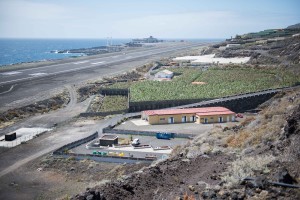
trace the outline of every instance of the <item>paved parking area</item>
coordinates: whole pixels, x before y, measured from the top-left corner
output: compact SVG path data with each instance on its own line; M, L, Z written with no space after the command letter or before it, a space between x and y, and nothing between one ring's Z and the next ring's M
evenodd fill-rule
M109 152L113 152L124 153L124 156L131 156L141 158L143 158L147 156L155 156L158 158L162 158L160 157L165 156L171 153L172 149L170 150L154 150L152 149L156 147L163 146L169 146L174 148L174 147L178 145L182 145L186 144L189 140L188 139L180 138L176 138L168 140L158 139L156 137L148 136L133 136L133 139L138 138L140 139L141 145L151 145L153 148L135 149L132 147L117 148L109 147L110 148L87 149L86 146L87 144L91 143L91 142L86 143L79 146L73 149L70 150L75 153L86 154L92 154L94 150L95 151L99 151L108 153ZM131 136L127 135L123 135L119 134L117 136L120 138L127 138L127 139ZM99 141L99 138L95 139L97 140L92 141L93 144L94 143Z

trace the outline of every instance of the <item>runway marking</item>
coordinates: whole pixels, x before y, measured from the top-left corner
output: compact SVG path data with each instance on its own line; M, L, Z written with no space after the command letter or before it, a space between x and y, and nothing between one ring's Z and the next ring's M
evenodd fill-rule
M100 62L90 63L94 65L104 63L104 61Z
M15 85L12 85L9 90L4 92L0 93L1 95L9 92L12 91Z
M61 73L77 71L82 69L86 69L92 67L96 64L107 62L105 61L103 62L91 63L92 65L81 67L73 69L63 70L64 71L59 71L52 73L48 73L47 75L57 75ZM0 81L0 85L14 82L21 81L30 80L35 77L39 77L35 75L36 74L42 74L46 75L47 74L45 73L35 73L32 77L32 74L31 73L31 77L27 77L18 79L1 82ZM170 49L166 48L168 50L166 51L155 53L153 54L156 55L161 53L165 53L167 52L176 50L181 49L189 48L195 46L195 45L191 46L187 46L180 48L173 49L169 50ZM29 70L35 70L43 68L46 68L50 66L44 66L44 67L33 68L21 70L18 70L21 72ZM145 52L149 52L156 51L156 49L154 50L150 50L143 52L145 55ZM66 64L64 63L61 64L53 65L51 67L55 66L64 65ZM88 61L97 60L95 59L91 59ZM134 52L130 52L130 54L134 54ZM110 64L115 62L108 62ZM138 55L137 58L139 57ZM197 45L199 45L198 43ZM131 55L130 57L132 57Z
M90 61L82 61L80 62L79 62L72 63L76 65L86 63Z
M9 76L19 74L23 72L16 71L13 71L9 72L1 73L1 75L8 75Z
M48 74L49 73L36 73L32 74L29 74L29 76L44 76Z

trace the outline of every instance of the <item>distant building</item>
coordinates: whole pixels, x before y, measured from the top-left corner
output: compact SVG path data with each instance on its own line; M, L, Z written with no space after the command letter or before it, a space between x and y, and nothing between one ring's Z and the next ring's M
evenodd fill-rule
M168 70L164 70L160 71L155 74L155 78L161 78L172 79L172 78L174 75L174 73Z
M153 37L153 36L148 37L150 38L137 39L133 39L132 42L135 43L156 43L164 41L162 40L158 40L158 39Z
M236 44L230 43L232 44L228 44L227 43L226 48L236 47L240 46L240 44Z
M177 109L154 110L150 110L142 111L142 119L148 121L150 125L159 124L167 124L180 123L195 122L199 124L201 123L205 124L210 123L219 123L226 122L235 121L235 113L226 108L222 107L205 107L203 108L199 108Z

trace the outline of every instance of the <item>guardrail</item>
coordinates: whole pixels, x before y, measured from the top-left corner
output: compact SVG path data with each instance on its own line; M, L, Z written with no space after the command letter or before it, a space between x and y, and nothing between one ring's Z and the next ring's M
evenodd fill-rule
M98 137L98 132L97 132L93 133L94 134L87 136L89 137L83 138L81 139L70 143L63 146L59 148L52 153L55 155L59 155L66 154L67 152L67 151L80 145L90 141Z

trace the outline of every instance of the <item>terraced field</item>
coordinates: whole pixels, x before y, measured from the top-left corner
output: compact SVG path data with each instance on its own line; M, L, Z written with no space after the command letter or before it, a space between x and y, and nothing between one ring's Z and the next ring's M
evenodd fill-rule
M201 99L214 98L231 95L250 92L271 88L275 88L294 85L300 82L300 76L298 75L282 69L263 69L241 68L225 68L227 69L214 68L204 71L198 69L188 68L171 69L176 74L182 74L178 76L175 76L173 80L164 82L152 81L143 81L132 84L130 88L131 94L131 102L164 100L189 99ZM201 84L192 84L192 82L201 82Z

